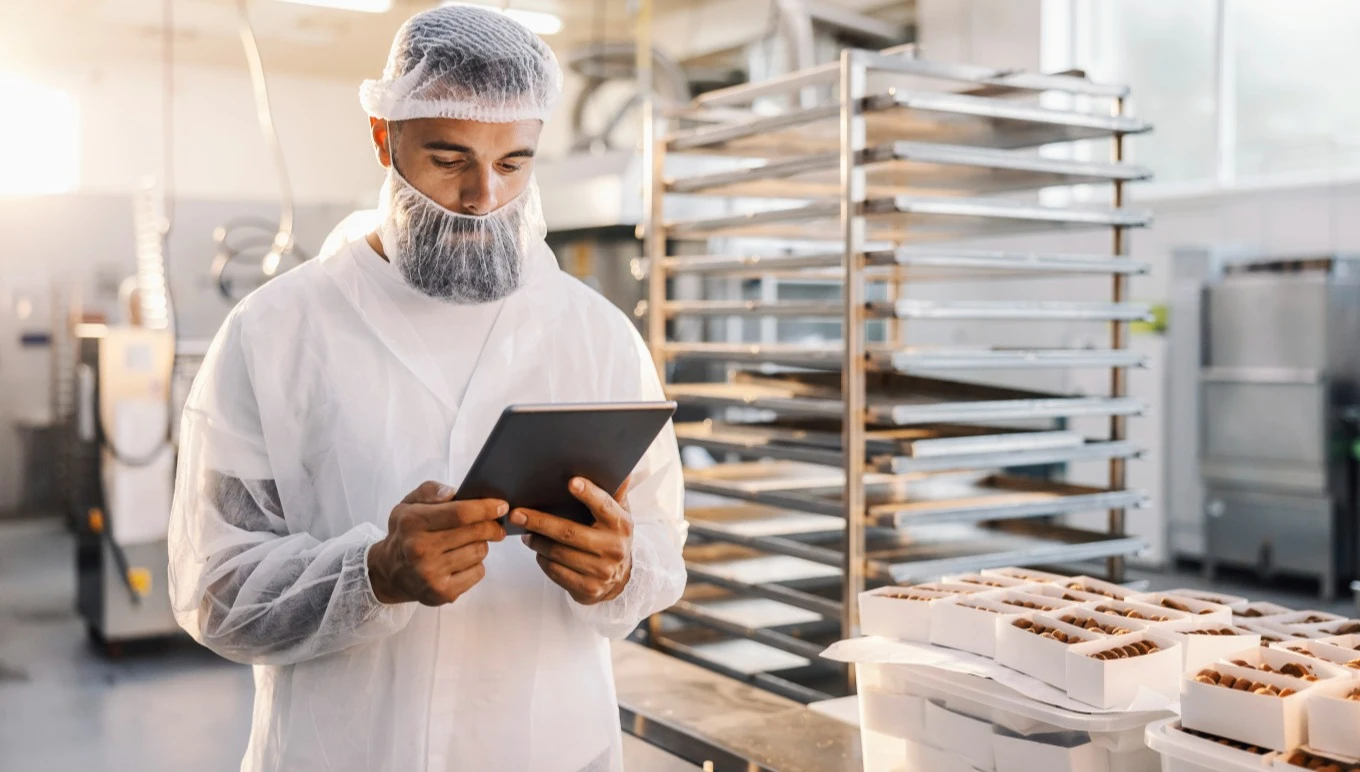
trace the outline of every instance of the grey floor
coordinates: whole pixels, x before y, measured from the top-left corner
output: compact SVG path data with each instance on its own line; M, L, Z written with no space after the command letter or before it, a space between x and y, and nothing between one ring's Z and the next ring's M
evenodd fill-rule
M250 669L221 659L185 638L127 651L118 659L108 659L88 643L83 622L74 610L74 550L71 538L56 519L0 523L0 772L227 772L238 769L248 734L253 687ZM628 769L656 772L687 772L698 768L625 735L625 758Z

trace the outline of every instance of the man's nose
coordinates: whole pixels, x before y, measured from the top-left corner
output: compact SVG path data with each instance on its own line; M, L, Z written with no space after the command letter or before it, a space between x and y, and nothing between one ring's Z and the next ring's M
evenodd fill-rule
M484 215L494 211L498 204L494 180L490 169L478 169L475 173L467 177L460 194L460 202L464 213L471 215Z

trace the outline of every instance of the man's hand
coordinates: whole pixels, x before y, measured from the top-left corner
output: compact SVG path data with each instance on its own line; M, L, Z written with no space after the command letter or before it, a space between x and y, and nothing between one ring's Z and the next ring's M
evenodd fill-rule
M570 493L587 506L595 516L596 522L588 527L547 513L518 508L510 513L510 521L532 533L524 535L524 542L538 554L537 562L551 580L566 590L575 601L584 605L597 604L618 597L631 577L633 520L626 504L627 480L613 497L583 478L574 478L569 485Z
M371 547L367 558L370 580L375 595L381 602L391 604L417 601L428 606L437 606L453 602L485 576L483 562L489 550L489 543L502 541L506 535L503 527L495 521L509 509L507 503L498 500L452 501L454 489L434 482L426 482L404 498L390 513L387 536Z

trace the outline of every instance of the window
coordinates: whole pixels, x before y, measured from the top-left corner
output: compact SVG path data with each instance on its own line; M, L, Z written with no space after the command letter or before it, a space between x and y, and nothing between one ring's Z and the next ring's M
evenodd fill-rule
M0 104L8 116L20 116L19 120L8 119L0 123L0 196L27 196L65 193L75 188L79 173L79 120L77 107L73 99L63 92L37 85L9 75L0 74Z

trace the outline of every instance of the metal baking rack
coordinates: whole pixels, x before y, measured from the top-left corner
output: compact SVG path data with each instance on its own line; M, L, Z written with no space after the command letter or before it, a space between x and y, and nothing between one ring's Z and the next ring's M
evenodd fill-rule
M1148 224L1148 215L1123 207L1124 185L1148 177L1147 170L1122 162L1124 137L1150 128L1122 112L1127 90L1068 75L1038 75L923 62L905 53L846 50L838 61L769 81L709 92L664 117L649 108L645 118L645 251L634 272L648 280L648 341L660 371L725 368L721 381L667 383L669 397L710 417L677 422L680 445L706 449L720 464L686 470L690 587L682 601L647 625L651 645L802 700L846 691L844 667L817 657L824 644L856 633L858 594L868 587L1007 565L1047 565L1106 559L1109 576L1120 579L1123 559L1145 545L1124 533L1125 511L1146 504L1145 494L1125 486L1125 464L1141 450L1126 440L1125 421L1145 406L1126 392L1125 370L1146 364L1127 344L1128 323L1148 318L1149 308L1128 300L1128 280L1149 267L1126 257L1127 230ZM943 320L1100 323L1110 328L1109 344L1098 348L907 345L903 327ZM1054 276L1109 277L1109 294L1073 301L907 298L901 288L918 282L958 282ZM1110 254L1058 254L962 248L946 243L969 238L1097 228L1114 234ZM1009 371L1109 368L1110 394L1085 397L969 382L969 376L995 381ZM1036 190L1073 185L1106 185L1114 192L1109 206L1056 206ZM831 287L823 296L733 298L730 289L750 280ZM1039 147L1094 138L1112 142L1113 161L1071 160ZM1082 486L1056 480L1051 472L1081 461L1109 463L1108 485ZM788 342L768 333L775 323L806 320L840 327L822 340ZM820 103L771 113L772 101L810 87L835 91ZM1108 510L1108 529L1092 532L1059 525L1058 515ZM757 320L762 340L748 343L740 334L709 334L725 321ZM1108 419L1108 435L1090 438L1065 426L1078 416ZM667 200L704 201L669 220Z

